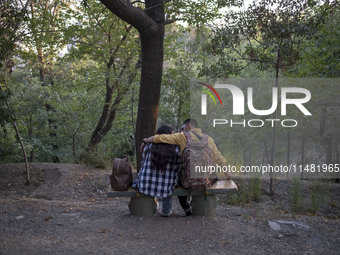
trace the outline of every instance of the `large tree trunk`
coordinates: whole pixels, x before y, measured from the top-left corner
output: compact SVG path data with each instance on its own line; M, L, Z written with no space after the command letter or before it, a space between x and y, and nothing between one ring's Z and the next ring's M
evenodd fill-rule
M137 160L137 169L140 168L141 155L139 151L139 148L143 138L151 136L155 133L157 121L160 95L162 73L163 61L164 20L164 6L162 0L145 0L145 10L132 6L131 1L111 0L100 0L108 9L119 17L133 26L139 31L141 40L141 46L142 64L138 111L135 137Z
M155 134L158 114L162 73L163 59L163 49L164 27L160 27L161 33L159 33L154 36L141 36L142 48L142 65L141 82L139 100L136 128L136 142L138 169L140 168L141 154L139 153L139 149L142 139L151 135Z

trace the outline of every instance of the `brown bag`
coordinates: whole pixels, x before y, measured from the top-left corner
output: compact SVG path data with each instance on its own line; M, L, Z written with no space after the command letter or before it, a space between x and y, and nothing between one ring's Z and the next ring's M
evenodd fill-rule
M110 180L111 186L114 190L119 191L124 191L128 189L128 187L132 185L133 178L132 173L132 168L128 161L128 158L121 159L117 158L115 160L114 158L112 173L110 176Z

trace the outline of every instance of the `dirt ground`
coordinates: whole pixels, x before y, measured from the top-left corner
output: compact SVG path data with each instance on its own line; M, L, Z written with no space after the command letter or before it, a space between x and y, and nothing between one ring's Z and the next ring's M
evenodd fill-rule
M32 184L25 187L25 177L22 164L0 164L0 254L339 254L340 246L339 202L340 196L340 184L331 184L329 189L333 207L315 215L298 215L294 216L290 215L286 183L278 183L277 188L282 195L269 196L263 195L261 201L241 206L231 206L226 203L225 196L218 197L219 202L216 210L217 218L195 217L185 217L175 198L173 202L173 214L168 218L161 217L158 213L153 217L134 217L129 214L128 206L129 198L108 198L106 192L110 170L95 169L81 165L67 164L34 163L30 165L32 174ZM267 222L277 220L293 221L294 224L281 224L281 230L273 230Z

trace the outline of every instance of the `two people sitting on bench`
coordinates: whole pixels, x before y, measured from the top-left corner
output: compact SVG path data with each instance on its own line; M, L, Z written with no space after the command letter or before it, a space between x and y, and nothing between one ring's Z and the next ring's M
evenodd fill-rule
M183 151L187 145L187 140L184 132L190 132L196 134L202 138L203 134L197 123L195 119L188 119L183 122L181 129L182 132L178 133L174 133L170 135L166 134L158 135L157 134L148 138L143 139L143 144L142 142L141 149L147 143L164 143L176 145L180 146L180 155L182 155ZM208 137L208 142L211 149L214 163L220 166L227 166L227 162L219 151L214 141L211 137ZM226 177L229 181L231 178L231 173L226 171ZM192 135L194 141L198 139L196 135Z
M179 146L179 158L183 153L183 151L186 147L188 142L186 136L184 132L189 132L194 134L192 137L193 140L198 140L197 136L203 137L202 131L198 127L197 122L193 119L188 119L183 122L180 133L163 133L161 134L157 132L155 136L143 139L143 142L141 146L141 150L143 153L142 166L140 172L145 168L143 165L146 161L144 158L148 156L144 153L145 148L149 148L150 146L164 144ZM219 151L214 141L211 137L208 137L208 143L211 150L212 155L214 163L223 166L227 166L226 161L222 155ZM186 196L183 197L179 196L179 201L187 216L192 215L191 207L189 202ZM170 211L166 210L162 212L164 216L170 214ZM229 181L231 179L231 175L228 171L226 174ZM174 187L173 187L170 193L170 200L165 199L168 204L171 199L171 194ZM176 174L180 167L176 165ZM142 193L147 194L140 189L139 189ZM178 181L177 173L176 178Z

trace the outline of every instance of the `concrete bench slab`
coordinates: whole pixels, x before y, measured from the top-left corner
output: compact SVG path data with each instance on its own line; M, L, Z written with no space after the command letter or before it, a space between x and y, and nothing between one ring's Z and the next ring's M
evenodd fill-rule
M233 180L221 180L223 181L218 181L211 186L206 189L206 195L226 194L233 193L237 192L238 188L236 184L235 184ZM113 190L111 186L109 186L108 191L108 197L134 197L147 196L142 193L139 192L138 189L134 189L130 187L127 191L117 191ZM172 194L172 196L185 196L189 194L193 196L198 196L203 195L204 197L204 191L202 190L189 190L179 187L177 187Z
M231 180L221 180L223 181L218 181L211 186L206 189L206 195L203 190L190 190L179 187L175 188L171 196L185 196L189 195L192 197L191 206L192 204L193 215L202 216L215 217L216 199L215 195L222 194L229 194L236 193L238 189L236 184ZM132 197L129 204L130 214L138 216L152 216L156 211L156 203L152 197L139 192L137 189L130 188L126 191L115 191L109 185L108 193L108 197Z

